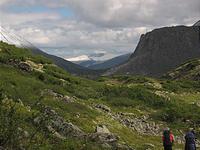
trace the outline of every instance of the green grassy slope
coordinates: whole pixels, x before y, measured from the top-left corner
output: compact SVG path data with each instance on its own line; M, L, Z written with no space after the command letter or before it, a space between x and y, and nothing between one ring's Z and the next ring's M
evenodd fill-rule
M165 75L164 76L165 78L172 79L185 79L197 81L200 80L200 59L193 59L195 60L191 60L185 63L179 67L171 71Z
M140 123L143 118L147 118L142 125L151 124L157 124L160 131L167 126L171 127L177 137L182 137L182 135L188 127L195 127L198 134L200 131L200 110L198 105L200 92L200 86L199 82L191 80L160 80L144 77L122 76L102 77L94 81L83 78L75 77L64 71L42 56L32 55L29 50L23 49L1 42L0 45L0 90L1 88L0 122L0 145L11 150L14 146L18 145L17 149L23 147L26 149L106 149L97 142L69 136L63 139L58 137L53 133L49 132L46 127L51 116L44 116L44 110L48 107L55 111L65 122L69 122L79 127L86 134L94 133L97 125L102 124L106 125L110 132L114 133L119 138L118 143L125 144L136 149L145 149L149 147L157 150L162 148L161 137L160 133L151 134L153 129L147 130L150 133L144 133L144 131L136 130L131 126L126 124L125 120L138 119ZM45 118L40 125L34 123L34 119L39 116L43 116ZM96 103L110 108L109 112L103 110L96 107ZM182 148L183 144L177 140L175 144L175 148ZM62 96L69 97L74 101L71 102L65 101ZM136 127L141 124L136 124Z

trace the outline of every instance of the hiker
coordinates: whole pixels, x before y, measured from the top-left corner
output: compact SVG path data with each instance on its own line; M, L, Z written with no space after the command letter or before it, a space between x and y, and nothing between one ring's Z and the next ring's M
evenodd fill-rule
M171 129L167 128L163 131L162 141L163 141L164 150L172 150L172 146L174 142L174 136L170 130Z
M196 141L195 134L195 133L193 129L188 129L190 130L186 133L185 138L185 142L186 140L185 145L185 150L196 150L196 146L195 139Z

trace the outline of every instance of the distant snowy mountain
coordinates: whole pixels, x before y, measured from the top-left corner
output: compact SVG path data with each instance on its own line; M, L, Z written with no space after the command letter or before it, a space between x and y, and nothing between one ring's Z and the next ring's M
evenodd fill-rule
M81 66L86 67L93 70L103 70L108 69L114 67L115 67L122 64L128 60L131 54L127 54L114 57L110 58L108 57L108 55L104 54L92 54L88 56L87 55L83 55L76 57L74 57L66 59L67 60L77 64ZM107 59L105 60L106 56L107 57L110 59Z
M85 61L91 60L93 59L86 55L82 55L80 56L79 56L71 58L67 58L65 59L72 62L76 62Z

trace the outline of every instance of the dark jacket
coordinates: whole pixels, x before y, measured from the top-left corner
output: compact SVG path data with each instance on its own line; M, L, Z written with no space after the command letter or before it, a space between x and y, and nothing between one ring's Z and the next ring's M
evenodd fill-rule
M185 143L185 150L196 150L195 136L194 132L193 131L189 131L191 132L186 133L185 138L186 142Z

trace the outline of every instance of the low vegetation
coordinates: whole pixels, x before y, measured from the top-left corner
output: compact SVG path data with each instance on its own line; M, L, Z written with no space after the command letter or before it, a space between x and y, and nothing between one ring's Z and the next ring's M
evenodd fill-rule
M161 131L163 127L170 126L177 137L182 137L184 132L190 127L195 127L198 137L200 133L200 112L199 105L200 101L199 97L200 87L199 81L188 79L190 78L172 79L168 78L158 79L136 76L124 76L102 77L95 80L91 80L73 76L53 64L50 60L40 56L31 54L29 50L20 48L0 42L0 145L5 148L10 149L18 149L22 148L29 149L106 149L102 145L97 142L78 138L70 137L63 139L56 137L53 133L48 130L49 120L52 116L44 116L43 112L46 108L50 108L58 114L64 121L69 122L77 126L86 134L94 133L97 125L102 124L106 125L110 131L119 137L118 143L128 145L133 148L140 149L161 149L162 146L160 134L143 134L125 125L117 119L116 115L121 113L130 114L136 118L148 117L147 121L158 124ZM110 108L110 112L102 111L95 108L96 104L101 104ZM42 116L43 120L39 125L35 124L33 120L39 116ZM175 143L175 147L179 148L183 148L183 142ZM36 66L35 68L27 62L33 62ZM40 70L36 69L39 64ZM21 63L26 64L21 67Z

